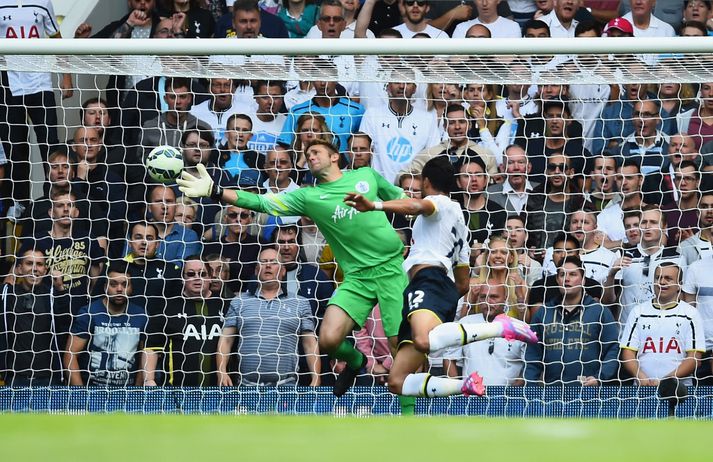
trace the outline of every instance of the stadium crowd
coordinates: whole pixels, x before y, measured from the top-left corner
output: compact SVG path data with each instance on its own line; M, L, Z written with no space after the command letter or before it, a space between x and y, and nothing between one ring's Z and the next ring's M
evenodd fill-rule
M272 385L330 385L345 366L320 352L317 341L326 307L344 276L321 232L308 217L277 217L208 199L191 200L174 186L157 183L148 176L143 161L157 145L180 147L188 173L204 164L217 184L242 191L278 194L314 185L305 150L319 139L339 149L343 170L372 168L412 198L421 198L421 170L429 159L447 155L456 169L454 199L460 203L470 234L470 289L459 303L458 323L484 323L503 313L529 323L541 341L532 345L495 338L444 351L423 367L454 378L480 372L486 385L575 384L590 386L625 383L652 385L671 375L688 384L713 384L713 84L511 85L350 81L341 57L322 57L328 65L345 68L344 80L291 82L119 75L110 78L106 89L82 99L78 127L67 127L67 140L59 140L54 89L49 74L3 71L0 89L0 188L3 251L0 332L0 373L6 385L195 386ZM490 0L460 1L394 0L128 0L128 14L108 24L81 24L75 38L361 38L650 37L713 35L713 8L710 0ZM393 361L377 307L352 340L367 359L359 385L384 384ZM31 24L39 38L59 35L50 0L46 8L0 21L2 36L17 39L20 25ZM29 131L36 137L46 181L32 193ZM389 216L408 254L412 219ZM77 91L69 74L60 83L62 98ZM335 209L334 221L356 211ZM18 7L15 0L0 0L0 6ZM576 60L558 62L557 66L580 66Z

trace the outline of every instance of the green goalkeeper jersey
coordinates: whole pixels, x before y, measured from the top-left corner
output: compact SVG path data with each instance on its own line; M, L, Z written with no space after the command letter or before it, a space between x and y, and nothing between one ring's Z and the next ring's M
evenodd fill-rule
M372 168L363 167L359 169L345 172L341 178L331 182L318 184L314 187L304 187L291 192L259 195L246 192L238 192L237 206L278 216L308 216L315 222L331 247L336 260L345 274L353 273L363 269L377 266L402 255L403 244L383 212L373 212L361 213L343 202L345 195L350 192L362 194L370 200L391 200L405 197L402 189L389 183Z

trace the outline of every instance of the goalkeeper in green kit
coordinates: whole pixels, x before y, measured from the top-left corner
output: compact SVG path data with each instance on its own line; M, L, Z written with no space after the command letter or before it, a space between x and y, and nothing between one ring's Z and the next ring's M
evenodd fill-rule
M234 190L224 190L214 182L201 164L197 166L199 173L198 178L184 171L177 181L180 190L189 197L207 197L244 208L279 216L308 216L314 221L333 250L336 261L344 273L344 280L330 300L320 329L319 348L331 357L345 361L347 365L337 379L333 391L335 395L341 396L352 386L359 370L366 364L366 357L345 339L356 328L361 328L374 306L379 303L385 333L389 338L394 352L402 314L403 292L408 283L406 275L403 270L403 244L383 213L361 213L344 203L344 197L349 193L356 192L375 202L377 209L381 202L406 197L401 189L391 184L372 169L366 167L342 173L338 165L340 154L332 144L322 140L312 140L305 150L309 170L318 183L315 187L306 187L290 192L260 195Z

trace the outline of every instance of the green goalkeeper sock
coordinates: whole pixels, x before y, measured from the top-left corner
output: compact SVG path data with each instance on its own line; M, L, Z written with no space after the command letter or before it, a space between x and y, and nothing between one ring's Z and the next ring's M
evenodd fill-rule
M338 347L333 356L340 360L344 360L349 368L353 370L359 370L364 364L366 358L362 353L355 349L353 345L345 340Z
M401 409L401 415L415 415L415 404L416 398L412 396L398 396Z

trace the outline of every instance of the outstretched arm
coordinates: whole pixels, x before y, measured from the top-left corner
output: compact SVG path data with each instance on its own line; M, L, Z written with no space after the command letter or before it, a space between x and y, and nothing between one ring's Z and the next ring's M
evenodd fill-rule
M383 202L377 201L372 201L360 194L354 193L348 193L344 199L344 203L362 212L378 210L404 215L424 215L429 216L433 214L436 210L435 204L431 200L413 199L400 199Z
M176 181L179 186L179 190L189 197L207 197L219 202L235 205L248 209L266 213L276 216L295 216L308 215L305 209L303 196L304 190L300 189L290 192L285 192L278 194L266 194L260 195L241 191L224 189L212 179L210 175L201 163L196 166L199 176L194 176L184 170Z

